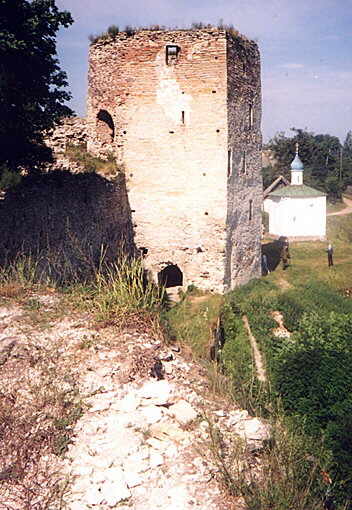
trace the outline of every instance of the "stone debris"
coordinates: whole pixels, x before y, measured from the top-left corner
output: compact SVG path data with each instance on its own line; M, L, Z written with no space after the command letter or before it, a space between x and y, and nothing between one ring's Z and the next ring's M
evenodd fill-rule
M196 419L198 414L194 409L188 402L184 400L180 400L175 404L170 407L170 413L176 420L178 422L183 425L186 425Z
M42 334L37 331L35 338L39 345L64 341L65 348L62 353L69 361L72 352L81 356L75 368L86 408L83 415L75 424L72 438L61 464L62 475L69 480L69 489L65 496L66 510L106 510L116 507L123 510L194 510L235 510L242 508L224 490L218 468L212 461L209 446L210 422L220 430L228 444L235 434L249 443L249 450L259 449L262 442L270 437L270 427L259 419L250 417L247 411L236 409L219 397L211 398L205 370L193 362L186 362L180 353L172 354L157 341L143 334L125 333L117 337L116 331L105 328L91 345L93 335L87 326L87 322L77 323L77 318L54 321L51 329ZM171 358L164 364L172 368L163 380L152 378L144 363L140 370L129 362L137 351L136 359L146 359L152 363L157 349L159 359ZM18 311L10 309L6 315L0 309L0 343L11 335L19 345L24 341L15 327L13 318ZM87 347L82 350L82 341L88 338ZM133 371L133 379L128 379L128 370Z
M211 413L210 418L222 429L247 441L252 449L269 436L270 431L267 425L256 418L249 417L247 411L235 409L219 409L203 396L206 380L201 373L196 378L194 371L201 370L193 363L187 363L178 355L159 352L160 357L169 359L165 364L171 368L165 379L157 380L150 375L146 377L145 366L141 370L142 376L138 378L134 367L134 381L119 383L118 378L114 383L112 373L105 365L105 373L98 365L95 372L104 373L101 392L87 399L90 408L76 425L74 442L69 448L66 458L66 466L71 479L70 495L68 499L68 510L74 510L79 507L105 510L118 504L120 508L139 510L155 509L184 510L199 508L204 510L236 508L224 494L216 474L217 470L209 459L210 455L200 454L209 438L209 422L203 418L205 414ZM150 341L143 343L143 348L155 352L156 342ZM133 342L125 347L131 355ZM113 359L100 357L107 363L114 363ZM116 353L116 359L122 358ZM153 358L147 355L152 362Z

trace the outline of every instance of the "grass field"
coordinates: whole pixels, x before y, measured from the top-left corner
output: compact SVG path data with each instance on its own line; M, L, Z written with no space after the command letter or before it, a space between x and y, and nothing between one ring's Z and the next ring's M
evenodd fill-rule
M334 250L334 267L329 269L327 262L327 242L302 242L290 243L291 264L289 268L284 271L280 264L265 278L282 288L287 288L302 284L312 279L326 282L334 288L340 290L352 287L352 215L336 216L327 218L327 239L333 244ZM264 240L263 245L271 242Z

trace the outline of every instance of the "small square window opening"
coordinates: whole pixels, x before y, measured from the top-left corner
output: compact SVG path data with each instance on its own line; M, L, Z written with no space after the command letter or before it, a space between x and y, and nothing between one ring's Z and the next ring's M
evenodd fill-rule
M180 47L176 45L167 45L166 48L166 63L167 65L171 65L177 62L177 59L180 51Z
M246 174L247 170L247 160L246 151L243 151L242 158L242 173L245 174Z

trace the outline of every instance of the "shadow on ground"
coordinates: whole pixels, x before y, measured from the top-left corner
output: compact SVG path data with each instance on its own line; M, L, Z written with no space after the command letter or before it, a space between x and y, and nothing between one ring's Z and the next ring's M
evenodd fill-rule
M264 254L266 257L267 265L267 269L271 272L275 270L278 266L280 262L281 258L281 253L284 245L285 237L280 237L280 238L271 242L262 245L262 262ZM262 264L262 274L264 275L268 274L264 264Z

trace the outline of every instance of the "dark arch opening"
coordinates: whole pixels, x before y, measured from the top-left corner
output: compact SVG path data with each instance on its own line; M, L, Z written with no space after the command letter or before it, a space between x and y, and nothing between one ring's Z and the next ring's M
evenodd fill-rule
M159 285L163 285L167 288L178 286L183 286L183 274L177 265L170 264L158 273L158 281Z
M100 110L97 116L97 135L101 142L106 143L110 143L114 141L115 131L114 123L112 118L110 114L105 110Z

